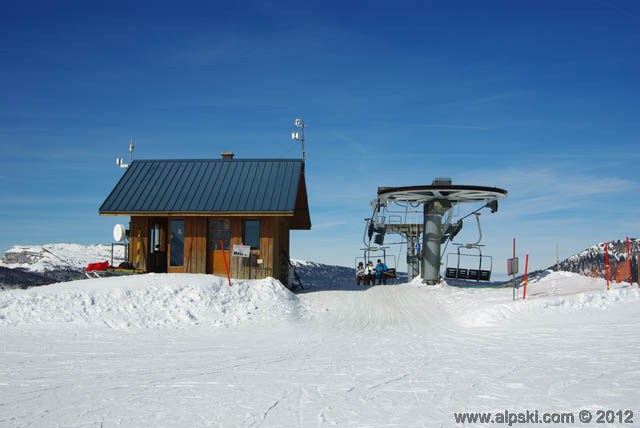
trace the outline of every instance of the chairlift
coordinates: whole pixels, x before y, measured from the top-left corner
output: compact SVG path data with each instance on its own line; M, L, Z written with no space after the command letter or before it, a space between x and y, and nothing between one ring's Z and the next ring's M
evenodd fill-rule
M395 255L391 254L387 254L387 249L390 247L366 247L361 249L363 252L363 256L354 258L354 268L357 268L358 264L362 262L365 266L370 260L375 264L379 258L388 268L386 272L387 278L392 279L397 278L397 264Z
M461 244L451 243L457 247L456 253L448 253L446 262L445 277L451 279L457 279L481 281L490 281L492 269L492 256L482 255L482 249L483 245L480 244L482 237L482 232L479 219L480 213L474 212L479 233L479 237L477 241L469 244ZM477 259L477 269L475 263L462 263L462 260ZM461 252L462 249L476 251L479 253L477 254ZM452 261L450 262L450 255Z
M453 244L457 246L457 253L448 253L445 272L445 277L451 279L459 279L481 281L490 281L492 269L492 256L483 255L481 249L482 245L464 244ZM469 259L477 258L477 269L474 263L464 263L461 261ZM470 250L477 250L479 254L473 254L461 252L462 248ZM452 260L450 264L450 255Z

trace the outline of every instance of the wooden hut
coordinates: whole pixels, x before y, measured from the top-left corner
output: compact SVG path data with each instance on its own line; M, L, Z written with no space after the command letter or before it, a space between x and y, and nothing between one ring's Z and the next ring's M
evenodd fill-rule
M226 274L227 265L232 277L246 279L270 277L286 280L289 250L290 230L309 230L311 226L308 204L303 161L292 159L233 159L233 155L227 153L220 159L190 160L134 160L99 209L100 215L130 216L129 233L129 262L136 268L151 272Z

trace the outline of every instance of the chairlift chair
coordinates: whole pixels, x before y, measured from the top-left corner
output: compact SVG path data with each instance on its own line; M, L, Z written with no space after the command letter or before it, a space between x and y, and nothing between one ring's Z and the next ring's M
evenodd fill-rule
M492 268L492 256L483 256L480 243L482 239L482 231L480 225L480 213L474 212L476 220L479 234L479 238L476 242L468 244L461 244L451 243L457 246L457 250L455 254L456 261L455 266L449 263L449 256L453 256L453 253L447 254L447 259L445 271L445 277L452 279L460 279L482 281L490 281ZM478 268L465 267L461 267L461 257L478 257ZM477 250L478 254L461 253L462 248L469 250ZM485 269L488 261L489 269ZM483 270L483 258L485 261Z
M481 281L490 281L492 269L492 256L482 255L481 245L473 244L453 244L457 246L457 253L448 253L445 271L445 277L452 279L459 279ZM478 262L477 269L466 263L461 263L462 258L477 258ZM461 253L462 248L470 250L477 250L478 254ZM450 257L456 261L450 263Z
M369 261L373 261L375 263L377 259L381 259L388 268L386 272L387 277L391 279L397 278L397 264L395 255L391 254L388 255L386 250L390 247L366 247L361 249L363 252L363 257L356 257L354 260L354 268L358 269L357 268L358 264L362 262L366 265ZM376 254L381 251L382 255Z

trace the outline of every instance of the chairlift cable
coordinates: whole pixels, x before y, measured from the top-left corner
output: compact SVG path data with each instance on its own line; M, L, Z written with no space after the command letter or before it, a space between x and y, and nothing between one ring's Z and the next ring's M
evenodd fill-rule
M488 205L483 205L483 206L477 209L463 217L459 219L461 221L475 214L484 208L488 207L486 206Z

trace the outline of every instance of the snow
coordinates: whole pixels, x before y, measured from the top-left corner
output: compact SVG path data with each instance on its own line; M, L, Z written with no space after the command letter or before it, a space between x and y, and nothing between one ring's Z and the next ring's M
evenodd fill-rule
M636 424L640 414L638 407L640 294L637 285L613 284L609 292L604 281L563 272L549 272L528 285L528 299L513 301L511 288L471 289L413 283L371 287L315 283L313 289L295 296L274 280L234 281L230 288L225 279L204 275L155 274L87 280L0 292L0 426L74 426L78 427L185 426L266 426L289 427L324 426L455 426L453 412L501 411L579 412L584 409L632 409Z
M101 262L107 260L111 262L111 245L100 244L90 245L58 243L59 244L31 245L26 246L21 245L14 246L6 252L0 265L9 268L20 268L35 272L42 272L67 268L82 270L90 263ZM120 245L114 245L114 265L124 259L124 247Z
M138 276L115 277L67 282L46 287L37 287L26 290L14 290L0 293L0 325L35 325L65 323L74 325L107 326L116 328L139 327L151 327L174 328L204 324L211 326L230 326L249 321L265 322L272 318L287 318L301 309L298 298L286 290L280 282L271 278L253 281L234 280L230 287L226 279L206 275L190 274L147 274Z

